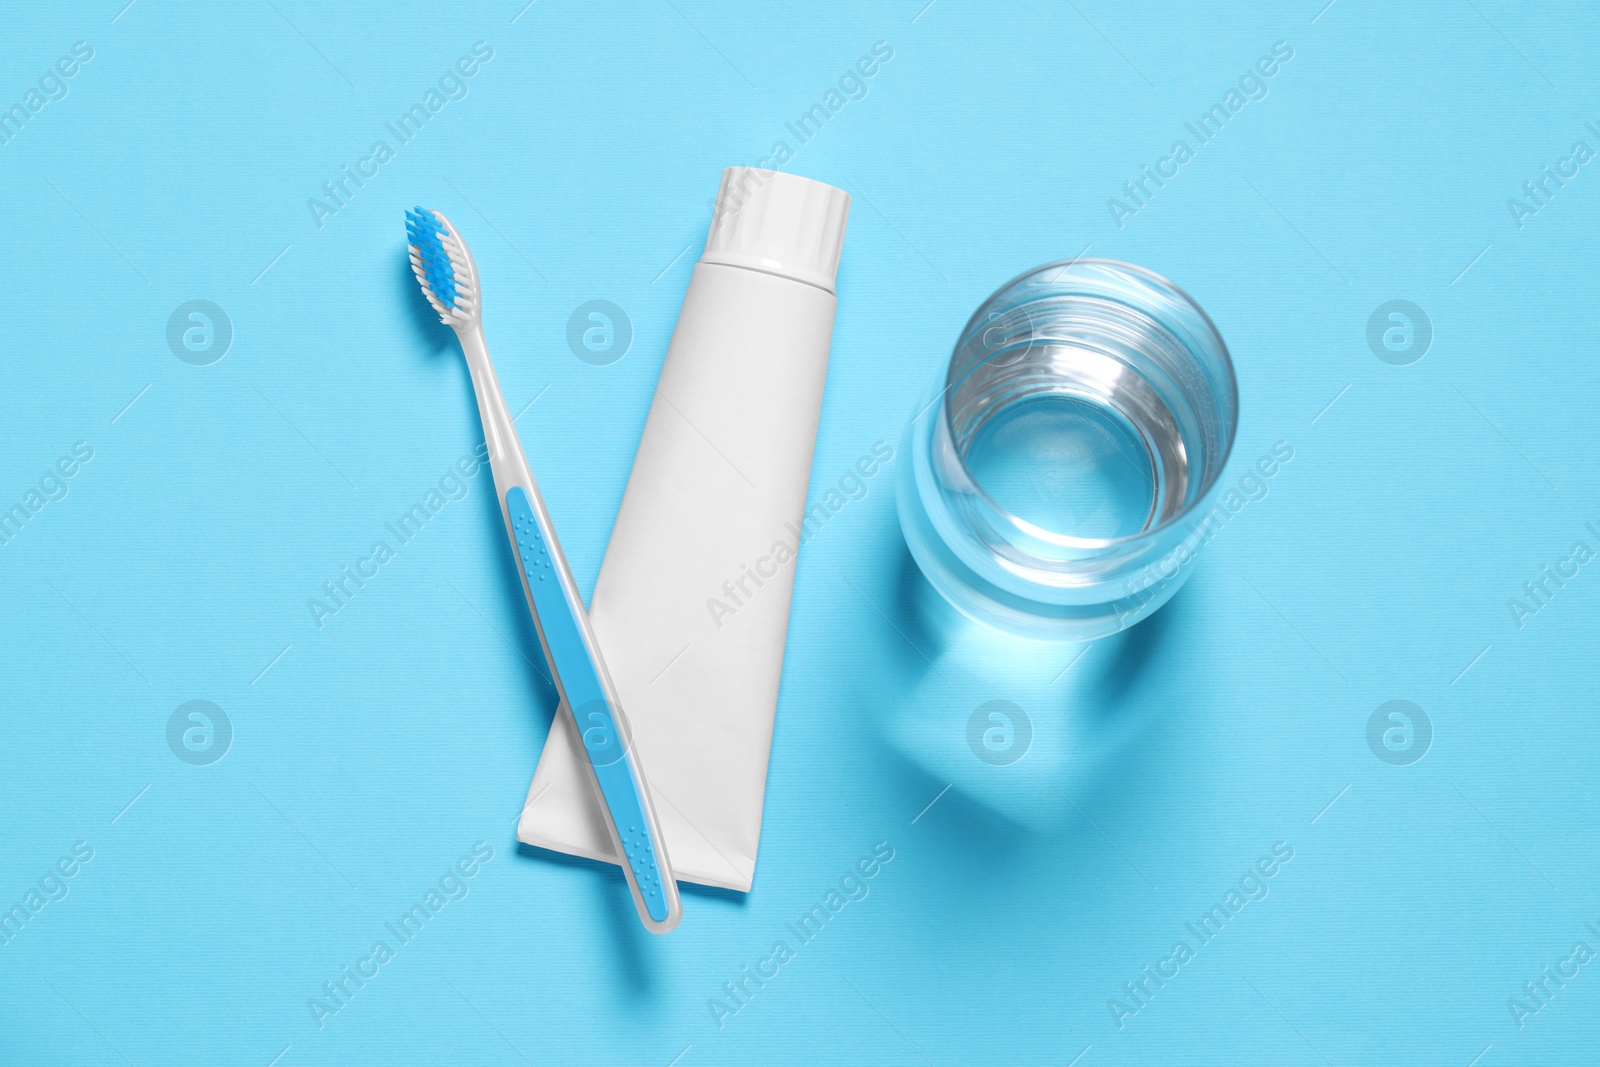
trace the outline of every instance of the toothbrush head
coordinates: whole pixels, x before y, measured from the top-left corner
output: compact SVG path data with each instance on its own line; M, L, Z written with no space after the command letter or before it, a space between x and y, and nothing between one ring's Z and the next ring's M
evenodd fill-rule
M410 262L424 294L445 325L456 327L471 325L477 321L480 311L478 281L474 263L465 243L454 227L442 213L418 207L406 213Z

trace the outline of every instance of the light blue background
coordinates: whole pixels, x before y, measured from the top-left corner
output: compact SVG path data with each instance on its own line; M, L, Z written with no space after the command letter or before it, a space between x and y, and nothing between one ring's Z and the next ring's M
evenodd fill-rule
M79 439L95 457L0 553L3 626L0 907L12 906L79 840L96 854L0 953L0 1063L21 1064L629 1063L1530 1064L1595 1059L1600 962L1590 963L1519 1030L1507 1002L1581 940L1600 950L1594 663L1600 572L1588 565L1518 630L1506 602L1600 523L1594 404L1599 164L1590 163L1519 230L1505 202L1600 124L1595 5L1542 15L1506 0L1193 5L924 2L768 6L717 0L347 5L100 0L7 11L0 106L10 107L79 39L95 56L0 153L10 267L0 507L10 507ZM1295 456L1208 547L1193 582L1152 622L1083 652L943 633L919 604L894 517L891 467L805 546L798 572L755 891L748 897L688 891L681 930L657 940L637 926L616 872L519 850L512 830L554 706L483 476L319 631L305 606L481 438L460 354L426 313L403 261L403 206L440 207L469 237L484 277L489 339L522 435L581 586L591 588L723 166L754 162L878 40L895 56L787 168L855 193L811 493L817 498L880 439L893 443L971 308L1015 272L1082 252L1143 263L1187 288L1218 323L1236 361L1243 411L1229 480L1282 440ZM480 839L496 853L469 886L319 1031L306 1006ZM1280 40L1295 58L1122 229L1105 204ZM305 206L480 39L494 59L321 230ZM1106 1006L1280 840L1295 858L1120 1031ZM706 1006L880 841L896 858L720 1030ZM966 746L967 717L989 699L1015 700L1034 724L1031 750L1008 768L981 763ZM220 363L193 367L167 348L167 316L193 298L226 308L236 336ZM1419 303L1436 331L1425 359L1393 367L1367 348L1367 317L1391 298ZM592 367L566 347L567 317L592 298L625 307L635 336L619 363ZM222 761L195 768L167 748L168 716L194 698L223 706L236 734ZM1392 698L1417 702L1436 731L1424 760L1393 767L1368 750L1367 718ZM782 403L751 378L749 404Z

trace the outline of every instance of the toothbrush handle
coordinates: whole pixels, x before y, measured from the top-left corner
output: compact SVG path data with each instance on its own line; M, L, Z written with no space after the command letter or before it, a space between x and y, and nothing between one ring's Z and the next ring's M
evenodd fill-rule
M522 585L564 705L582 741L597 793L641 922L653 933L667 933L681 921L680 899L642 768L632 748L627 724L588 621L587 614L528 465L497 382L480 330L461 334L478 401L495 482Z
M676 926L682 914L678 895L628 733L626 721L584 640L586 626L578 613L582 611L567 594L566 566L547 516L520 485L505 493L506 512L527 598L541 630L551 666L584 747L641 919L653 932L664 933Z

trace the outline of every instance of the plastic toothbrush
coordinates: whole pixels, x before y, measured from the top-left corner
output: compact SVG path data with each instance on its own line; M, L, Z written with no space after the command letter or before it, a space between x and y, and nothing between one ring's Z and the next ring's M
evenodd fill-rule
M557 687L583 743L596 792L640 918L649 931L666 934L681 920L680 900L642 768L631 746L624 716L592 631L584 606L519 441L487 351L482 327L479 279L470 252L454 226L442 213L419 208L407 212L410 261L424 294L445 325L453 327L465 355L477 401L497 495L526 598Z

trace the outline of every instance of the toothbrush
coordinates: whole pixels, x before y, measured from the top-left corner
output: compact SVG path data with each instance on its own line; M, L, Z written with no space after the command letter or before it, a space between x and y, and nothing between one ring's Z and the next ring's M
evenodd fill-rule
M653 933L667 933L679 924L682 906L650 795L615 690L590 627L587 614L521 446L488 354L482 327L479 280L471 253L455 228L442 213L419 208L407 212L410 263L426 297L445 325L454 329L467 362L478 405L496 491L525 596L562 701L583 744L596 793L641 921Z

